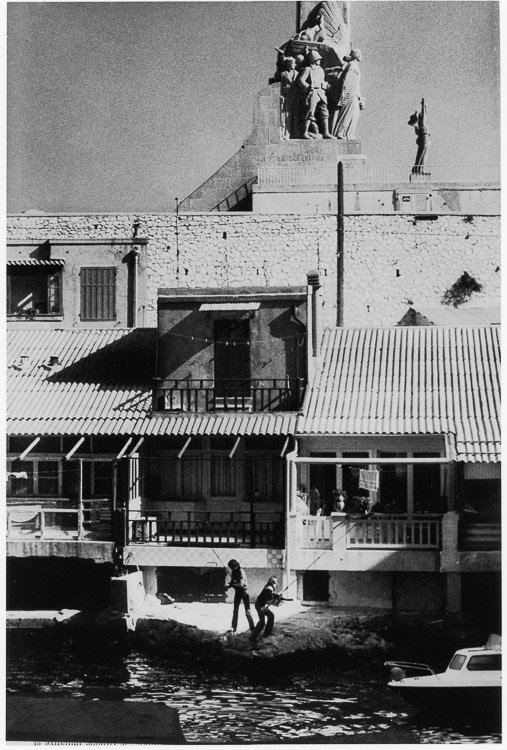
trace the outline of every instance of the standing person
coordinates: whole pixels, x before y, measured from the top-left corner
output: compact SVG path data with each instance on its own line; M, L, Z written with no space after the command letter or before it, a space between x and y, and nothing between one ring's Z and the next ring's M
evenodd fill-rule
M307 57L307 66L302 70L297 79L297 83L306 93L304 104L304 131L301 137L306 140L316 137L322 137L328 139L335 137L329 133L328 126L329 115L326 92L330 86L326 80L324 71L321 67L322 56L314 50L310 50ZM318 133L320 129L322 136Z
M231 627L232 633L236 633L237 628L240 602L243 602L245 609L245 614L249 625L250 631L254 631L254 624L250 608L250 599L248 591L248 583L246 575L242 569L240 564L236 559L231 559L228 563L231 573L229 584L226 585L226 591L230 588L234 589L233 615Z
M270 577L267 583L257 598L255 603L255 607L259 617L259 620L250 637L251 640L256 640L264 629L263 635L267 637L271 635L273 629L275 617L271 609L269 609L269 605L280 599L280 595L275 593L275 589L278 582L277 577Z
M356 138L356 129L359 118L360 110L364 109L365 104L360 92L360 87L361 77L359 65L362 56L360 49L351 50L350 56L344 56L344 60L347 64L344 68L341 78L341 93L336 110L333 116L332 133L339 139L352 140Z

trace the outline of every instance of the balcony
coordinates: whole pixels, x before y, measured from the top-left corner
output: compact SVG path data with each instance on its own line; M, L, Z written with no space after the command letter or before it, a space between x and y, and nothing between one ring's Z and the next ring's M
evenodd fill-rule
M282 514L271 512L239 513L229 512L169 511L159 511L143 514L131 510L128 516L127 543L132 545L141 544L160 545L174 547L188 546L197 547L237 547L260 548L280 548L284 546L284 528Z
M34 503L24 503L7 506L6 518L7 522L7 541L27 541L31 540L46 541L111 541L112 537L110 501L106 499L94 500L83 500L81 509L77 508L65 507L57 501L50 504L45 504L34 499Z
M302 516L298 517L297 546L301 549L333 549L338 541L347 550L385 550L404 549L439 550L441 546L441 516L429 515L411 517L379 514L370 517L360 516L345 516L341 514L335 514L331 517L313 516ZM336 537L339 529L339 538Z
M165 380L156 385L153 392L153 407L154 411L196 413L201 412L253 412L296 411L300 409L303 401L306 384L305 378L285 378L281 379L231 380L227 381L208 379Z

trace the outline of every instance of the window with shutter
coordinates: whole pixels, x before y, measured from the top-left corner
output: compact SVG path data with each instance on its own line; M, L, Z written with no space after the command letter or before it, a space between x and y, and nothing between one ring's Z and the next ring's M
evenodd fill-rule
M108 320L114 320L116 317L116 268L81 268L81 319L89 321Z

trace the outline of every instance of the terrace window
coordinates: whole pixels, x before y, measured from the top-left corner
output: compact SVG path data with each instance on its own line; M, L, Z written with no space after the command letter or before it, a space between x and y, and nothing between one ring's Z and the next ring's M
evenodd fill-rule
M16 264L8 265L7 274L7 314L30 317L38 315L58 315L62 314L61 292L62 288L62 264L49 261L43 262L39 264Z

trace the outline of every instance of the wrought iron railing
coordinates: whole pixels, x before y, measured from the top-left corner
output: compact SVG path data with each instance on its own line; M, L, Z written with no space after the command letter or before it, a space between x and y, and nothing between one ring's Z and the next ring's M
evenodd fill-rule
M283 519L281 513L267 513L201 512L191 511L185 512L163 511L142 513L130 511L128 522L127 543L134 544L156 544L169 546L220 547L230 547L243 546L253 548L257 547L278 548L283 547L284 533Z
M159 382L155 387L153 393L153 409L157 411L186 412L214 412L218 411L245 412L295 411L301 408L307 380L301 378L237 380L232 381L205 379L184 380L168 379Z

